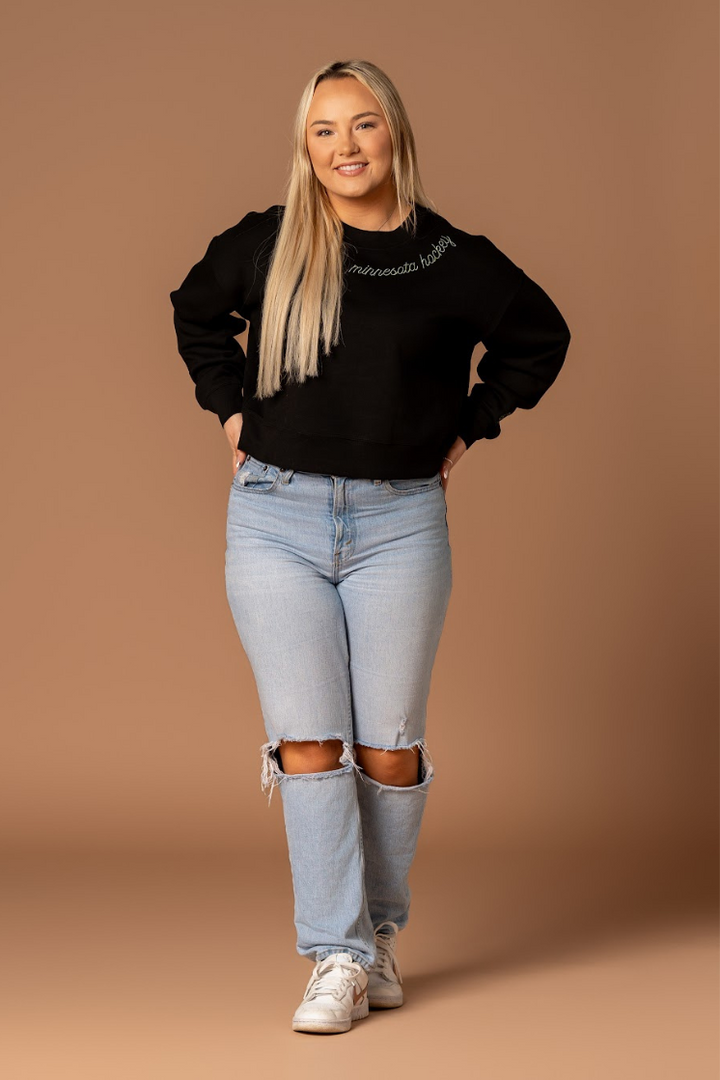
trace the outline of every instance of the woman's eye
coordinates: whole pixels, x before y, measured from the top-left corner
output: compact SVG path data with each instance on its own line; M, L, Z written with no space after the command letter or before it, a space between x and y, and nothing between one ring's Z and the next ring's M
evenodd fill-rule
M363 122L357 126L361 128L366 127L374 128L375 124L372 122ZM320 136L324 135L327 132L331 129L321 129L316 133Z

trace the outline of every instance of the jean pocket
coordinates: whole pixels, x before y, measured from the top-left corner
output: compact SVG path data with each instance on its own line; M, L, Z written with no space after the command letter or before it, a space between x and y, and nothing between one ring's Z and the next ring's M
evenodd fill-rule
M281 474L281 469L277 466L263 462L253 457L248 454L245 460L236 472L233 481L234 486L259 494L271 492L277 484Z
M441 485L441 472L439 471L431 477L419 478L391 479L383 480L383 485L386 490L392 494L397 495L407 495L416 494L429 491Z

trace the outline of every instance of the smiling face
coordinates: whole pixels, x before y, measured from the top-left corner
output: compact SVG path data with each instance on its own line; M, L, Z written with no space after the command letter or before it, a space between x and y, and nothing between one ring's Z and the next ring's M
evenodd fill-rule
M325 79L315 89L307 120L307 147L315 173L327 190L330 200L339 212L350 204L385 204L394 197L392 178L392 144L389 127L376 96L353 76L340 79Z

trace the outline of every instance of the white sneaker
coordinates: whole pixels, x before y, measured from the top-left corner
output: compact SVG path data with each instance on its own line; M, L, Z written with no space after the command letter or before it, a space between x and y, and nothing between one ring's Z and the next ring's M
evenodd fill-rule
M391 1008L401 1006L404 1000L403 991L401 986L402 978L395 952L397 941L398 925L389 919L375 927L376 961L369 973L368 988L369 1006L375 1008ZM390 927L392 932L388 934L380 933L381 927Z
M352 1021L367 1017L369 1012L367 991L368 971L347 952L337 952L316 963L301 1002L293 1017L292 1030L319 1033L345 1032L350 1029Z

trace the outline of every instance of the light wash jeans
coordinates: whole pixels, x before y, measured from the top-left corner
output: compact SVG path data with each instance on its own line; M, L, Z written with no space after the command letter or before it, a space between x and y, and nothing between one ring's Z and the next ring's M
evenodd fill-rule
M410 899L408 878L434 767L425 741L426 709L433 666L453 585L445 494L439 473L422 479L358 479L281 468L248 455L232 479L227 518L226 588L235 626L255 677L268 741L261 748L261 784L270 802L275 785L280 787L294 891L297 952L314 960L345 950L368 970L375 961L374 927L390 918L402 929L408 922ZM388 750L418 746L419 782L412 786L385 785L370 777L355 760L354 743ZM286 774L276 752L283 740L329 741L343 740L338 769L312 773Z

